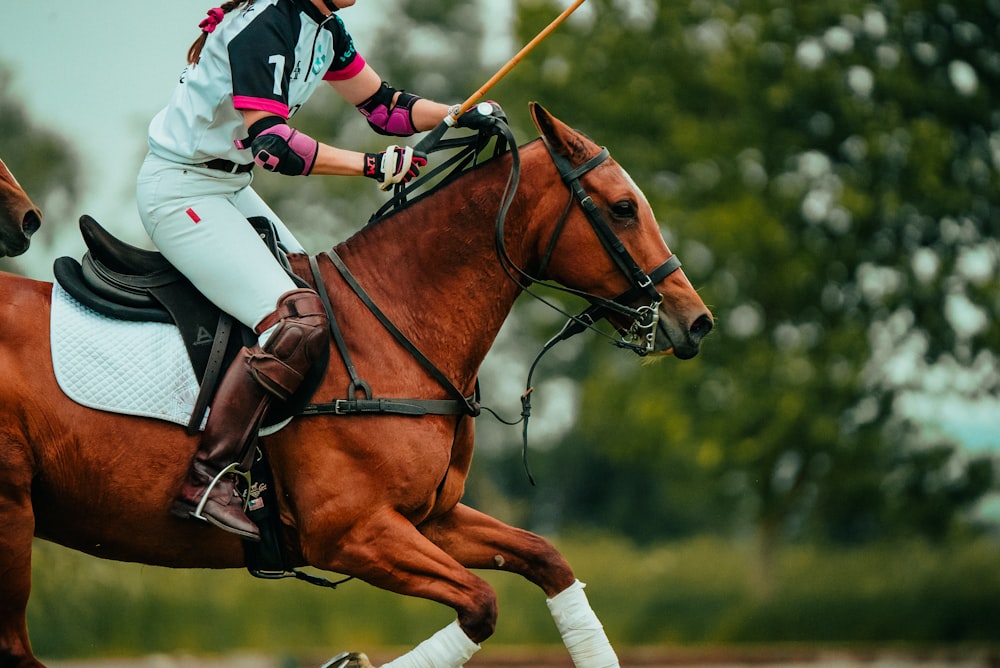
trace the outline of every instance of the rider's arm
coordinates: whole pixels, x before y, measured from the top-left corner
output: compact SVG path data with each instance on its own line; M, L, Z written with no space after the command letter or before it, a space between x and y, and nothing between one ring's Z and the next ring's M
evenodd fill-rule
M310 172L311 174L332 175L363 175L364 153L338 148L318 141L318 149L315 155L315 161ZM284 119L270 112L255 110L243 110L244 122L249 131L259 121L272 118L283 123Z
M254 161L264 169L288 175L322 174L327 175L361 175L374 179L385 189L396 183L406 183L417 176L421 167L426 166L426 156L414 152L412 148L391 145L384 151L377 153L360 153L334 147L320 142L288 126L283 116L268 112L244 111L244 121L249 124L247 128L248 138L237 143L242 147L251 149Z
M344 99L357 107L371 119L381 117L378 112L389 113L394 109L401 96L406 94L386 86L391 94L391 102L385 101L383 109L377 109L379 102L373 99L383 88L382 78L366 63L359 73L347 80L332 80L328 82ZM450 106L424 98L418 97L409 110L409 120L412 124L414 131L419 132L430 130L437 126L448 112ZM367 113L363 106L372 110Z
M408 109L395 111L395 104L404 93L388 88L372 68L366 64L359 72L347 79L329 81L330 85L347 101L361 108L374 128L384 134L402 136L435 128L449 111L447 105L410 95ZM263 133L279 135L283 141L277 145L292 161L279 157L280 166L274 171L290 174L301 173L328 175L362 175L380 177L371 171L370 164L372 155L336 147L315 140L288 127L283 118L270 111L243 109L244 122L252 140ZM289 171L284 168L291 163L298 164L300 157L305 171L301 172L296 168ZM407 172L410 167L408 157L407 164L392 166ZM396 117L389 123L389 116L394 113ZM377 102L376 98L384 100L384 104ZM391 95L386 95L387 88Z

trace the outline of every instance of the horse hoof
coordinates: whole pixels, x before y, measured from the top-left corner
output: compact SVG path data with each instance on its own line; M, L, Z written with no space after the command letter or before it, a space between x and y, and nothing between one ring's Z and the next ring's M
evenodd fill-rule
M375 668L364 653L344 652L334 656L320 668Z

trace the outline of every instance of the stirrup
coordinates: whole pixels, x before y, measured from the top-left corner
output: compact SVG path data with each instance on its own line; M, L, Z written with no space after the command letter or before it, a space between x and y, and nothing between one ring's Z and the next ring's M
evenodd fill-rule
M191 514L194 518L211 523L203 514L203 510L208 500L213 489L225 475L232 473L244 479L249 490L251 482L251 475L250 471L243 471L238 468L238 462L234 462L223 469L214 477L207 487L200 501L195 509ZM249 494L241 497L243 501L243 508L245 512L249 502Z
M350 652L342 652L332 658L321 666L321 668L340 668L345 665L350 656Z
M366 655L362 653L348 652L345 651L335 656L321 666L320 668L346 668L353 665L364 665L369 666L371 665Z

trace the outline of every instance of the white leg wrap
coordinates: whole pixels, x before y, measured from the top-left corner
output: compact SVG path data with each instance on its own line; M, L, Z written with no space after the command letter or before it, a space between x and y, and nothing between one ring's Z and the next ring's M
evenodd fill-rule
M382 668L460 668L480 649L480 645L471 641L461 628L456 620L404 655L388 663L383 664Z
M592 609L584 592L585 584L577 580L572 585L552 598L546 601L558 629L575 666L579 668L619 668L619 661L596 615Z

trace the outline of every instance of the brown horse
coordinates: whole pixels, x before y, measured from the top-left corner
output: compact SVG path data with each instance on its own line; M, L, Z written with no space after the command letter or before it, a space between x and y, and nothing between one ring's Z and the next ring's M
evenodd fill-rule
M31 235L39 229L41 223L41 213L21 187L5 164L0 159L0 257L21 255L29 248Z
M618 663L566 560L544 538L508 525L460 503L473 452L474 420L464 414L415 417L385 415L300 417L261 442L272 464L282 520L293 562L348 575L393 592L437 601L456 610L458 620L388 666L460 666L494 631L497 613L495 591L468 569L499 569L519 574L543 589L575 665L595 668ZM534 104L531 112L543 137L519 149L524 176L497 236L493 223L514 158L510 152L487 161L437 191L368 226L334 250L375 303L460 393L473 394L478 369L526 281L510 281L511 266L597 298L628 297L642 311L645 294L622 269L620 257L633 258L645 273L674 262L647 201L627 173L598 146ZM25 621L33 535L100 557L180 568L243 568L240 539L202 523L174 518L167 512L198 440L167 422L91 410L66 399L54 379L47 337L52 284L0 275L0 396L0 666L41 667L30 648ZM355 366L378 396L450 399L453 395L391 335L323 253L316 259ZM712 326L712 316L681 270L652 281L654 324L646 326L649 352L691 358ZM350 379L335 347L317 397L342 397ZM602 244L585 210L591 206L619 246ZM576 204L566 181L580 186L589 202ZM621 330L630 327L628 308L611 316ZM556 167L559 161L575 172L564 179ZM299 269L309 262L301 255L292 259Z

